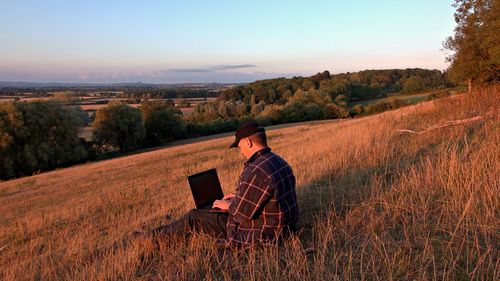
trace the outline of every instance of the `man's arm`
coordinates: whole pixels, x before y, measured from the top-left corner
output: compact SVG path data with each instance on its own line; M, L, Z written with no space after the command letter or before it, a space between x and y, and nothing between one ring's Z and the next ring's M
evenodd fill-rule
M234 202L228 206L229 212L235 216L236 220L253 219L255 215L272 196L274 189L269 180L260 174L252 174L251 178L242 180L238 188L238 193L234 199Z

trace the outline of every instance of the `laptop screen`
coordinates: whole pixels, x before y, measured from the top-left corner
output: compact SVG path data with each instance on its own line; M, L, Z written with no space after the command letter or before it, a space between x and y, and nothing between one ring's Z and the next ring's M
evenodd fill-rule
M217 174L216 169L213 169L189 176L188 180L193 196L197 209L210 208L215 200L222 199L223 195L222 189Z

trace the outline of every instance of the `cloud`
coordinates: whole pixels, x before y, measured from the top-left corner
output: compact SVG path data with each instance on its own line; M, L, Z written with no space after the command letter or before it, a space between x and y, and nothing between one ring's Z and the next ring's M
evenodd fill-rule
M241 64L239 65L217 65L212 68L215 70L228 70L235 69L248 68L252 68L256 67L256 65L250 64Z
M112 83L137 82L165 84L180 83L209 83L213 82L230 83L243 83L252 82L258 80L282 77L291 77L304 74L296 73L287 73L265 72L255 69L257 66L249 64L242 64L238 65L217 65L201 68L179 68L156 71L87 71L73 72L69 71L49 72L26 72L4 71L0 70L0 80L11 81L48 82L60 82L73 83L77 82L92 83Z
M157 72L164 73L197 73L215 73L221 71L231 70L238 69L251 68L256 67L256 65L250 64L240 64L238 65L218 65L201 68L177 68L162 70L161 70Z
M175 68L173 69L161 70L158 72L169 72L186 73L202 73L213 72L213 70L208 68Z

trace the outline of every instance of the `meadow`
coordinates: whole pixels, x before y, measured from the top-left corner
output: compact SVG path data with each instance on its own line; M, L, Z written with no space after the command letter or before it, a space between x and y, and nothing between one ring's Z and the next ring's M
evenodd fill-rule
M220 251L214 244L213 239L198 233L186 240L137 243L124 247L115 243L134 230L148 230L163 224L165 215L177 218L194 206L186 180L187 175L216 167L225 193L233 192L244 161L238 151L226 149L234 137L225 137L169 147L144 153L81 165L0 183L0 280L350 280L500 280L500 135L499 88L493 88L470 95L456 95L366 117L339 121L302 124L268 131L270 147L292 165L296 176L300 211L300 232L279 245L271 247ZM402 129L419 131L450 120L459 120L479 116L479 120L455 126L448 126L418 134L396 131Z

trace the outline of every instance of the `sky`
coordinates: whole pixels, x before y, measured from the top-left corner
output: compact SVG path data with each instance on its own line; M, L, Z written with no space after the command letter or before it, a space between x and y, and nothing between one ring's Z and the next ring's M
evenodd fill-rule
M241 1L235 0L132 1L126 0L69 0L60 1L0 0L0 81L107 83L128 82L160 83L249 82L261 79L301 75L307 76L326 70L332 73L350 72L368 69L411 68L446 69L445 54L441 43L453 33L454 26L452 0L328 0L322 1L266 0Z

